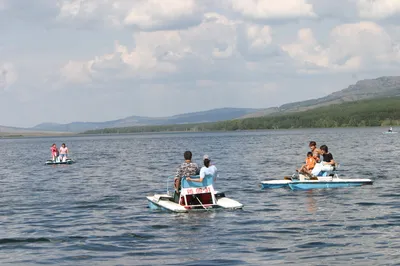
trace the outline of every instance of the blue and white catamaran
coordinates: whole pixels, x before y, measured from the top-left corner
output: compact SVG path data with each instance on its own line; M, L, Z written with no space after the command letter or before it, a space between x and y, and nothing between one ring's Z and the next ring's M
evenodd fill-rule
M321 176L313 177L309 177L303 174L298 174L298 176L286 177L282 180L276 180L262 181L260 186L264 189L269 188L289 188L293 190L301 190L299 189L307 190L311 189L332 188L352 187L359 186L368 185L372 185L373 181L370 179L345 179L339 178L335 172L330 174L324 174Z

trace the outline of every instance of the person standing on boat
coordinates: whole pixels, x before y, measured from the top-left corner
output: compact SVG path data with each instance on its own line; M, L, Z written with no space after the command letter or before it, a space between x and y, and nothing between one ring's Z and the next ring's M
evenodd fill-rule
M316 164L314 168L311 173L315 176L319 176L317 175L322 171L326 172L330 172L333 171L336 164L336 163L333 158L333 155L328 151L328 147L326 145L322 145L320 148L321 152L322 150L323 161L320 163Z
M208 155L204 155L203 157L203 161L204 165L201 169L200 172L200 178L196 179L190 178L192 177L187 177L186 180L196 182L202 182L205 176L210 175L211 175L214 177L214 181L216 180L217 174L217 169L215 165L211 165L211 160Z
M174 185L175 189L174 198L175 202L178 202L181 188L181 178L184 177L188 177L199 174L199 168L197 164L193 162L192 161L192 153L189 151L185 151L184 156L185 162L180 165L177 169L176 174L174 180Z
M58 157L59 154L58 151L56 144L55 143L51 146L50 151L51 149L52 159L54 162L55 162Z
M68 148L67 148L65 143L62 143L62 144L59 150L59 155L60 161L65 162L67 158L68 152Z

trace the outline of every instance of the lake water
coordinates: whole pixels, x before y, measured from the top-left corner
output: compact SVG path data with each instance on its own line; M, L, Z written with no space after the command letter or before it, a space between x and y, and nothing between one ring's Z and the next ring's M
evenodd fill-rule
M0 265L31 265L36 264L83 265L275 265L283 264L308 265L400 265L400 134L382 134L383 128L364 129L324 129L251 132L166 134L99 136L86 136L59 138L0 139ZM188 149L193 152L195 161L200 164L203 154L210 154L221 175L215 187L245 205L243 210L180 214L148 210L145 196L166 191L166 176L174 174L176 167L183 159L183 152ZM375 185L362 187L305 191L292 191L287 189L261 190L258 185L260 180L283 178L303 163L310 140L316 140L318 145L327 144L335 159L341 163L340 175L352 178L372 178ZM47 166L43 164L50 156L50 144L65 142L77 164L60 166Z

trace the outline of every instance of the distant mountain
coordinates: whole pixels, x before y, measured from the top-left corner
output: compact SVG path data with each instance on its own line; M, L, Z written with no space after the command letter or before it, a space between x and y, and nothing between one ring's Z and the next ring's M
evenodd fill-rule
M329 105L368 99L396 96L400 95L400 76L393 76L391 77L382 77L375 79L370 79L362 80L342 90L321 98L285 104L281 106L262 109L240 108L227 108L215 109L207 111L187 113L168 117L150 117L132 116L122 119L103 122L75 122L67 124L47 123L40 124L32 128L26 129L18 129L8 128L13 132L23 130L35 131L68 132L82 132L90 130L109 128L117 128L137 126L160 125L185 124L216 122L225 120L240 119L254 117L259 117L285 113L303 111ZM0 131L5 132L5 127L0 127Z
M283 113L305 111L307 110L329 105L362 100L367 99L380 98L385 97L400 96L400 76L394 76L390 77L382 77L375 79L368 79L359 81L355 84L351 85L347 88L324 97L315 99L285 104L279 107L259 110L259 111L242 117L240 118L259 117L269 115L274 115L278 113Z
M162 117L156 118L136 116L132 116L122 119L103 122L75 122L67 124L47 123L42 123L30 129L32 130L68 132L83 132L89 130L101 129L105 128L126 127L133 126L156 125L181 124L214 122L233 119L252 113L256 112L260 109L242 108L223 108L219 109L215 109L207 111L187 113L168 117Z
M279 111L301 111L313 108L339 103L355 101L374 98L378 98L394 96L400 96L400 76L394 76L392 77L382 77L375 79L368 79L359 81L355 84L351 85L347 88L337 92L335 92L325 97L320 98L311 100L286 104L279 107Z

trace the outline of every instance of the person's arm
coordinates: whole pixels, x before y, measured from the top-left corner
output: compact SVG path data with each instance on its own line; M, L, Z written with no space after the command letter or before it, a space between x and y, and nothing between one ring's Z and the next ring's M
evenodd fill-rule
M313 156L316 162L317 163L321 162L320 161L321 152L317 149L313 152Z
M214 175L214 183L216 181L217 177L219 177L218 173L218 169L214 166L215 170Z
M192 179L191 177L187 177L186 179L187 181L198 182L202 182L204 178L204 175L202 178L200 174L200 178L196 179Z
M191 177L186 177L187 182L188 181L197 182L202 182L205 176L205 175L204 171L200 170L200 178L196 179L192 179Z
M181 172L182 172L181 166L179 166L176 171L175 178L181 178L182 176Z

